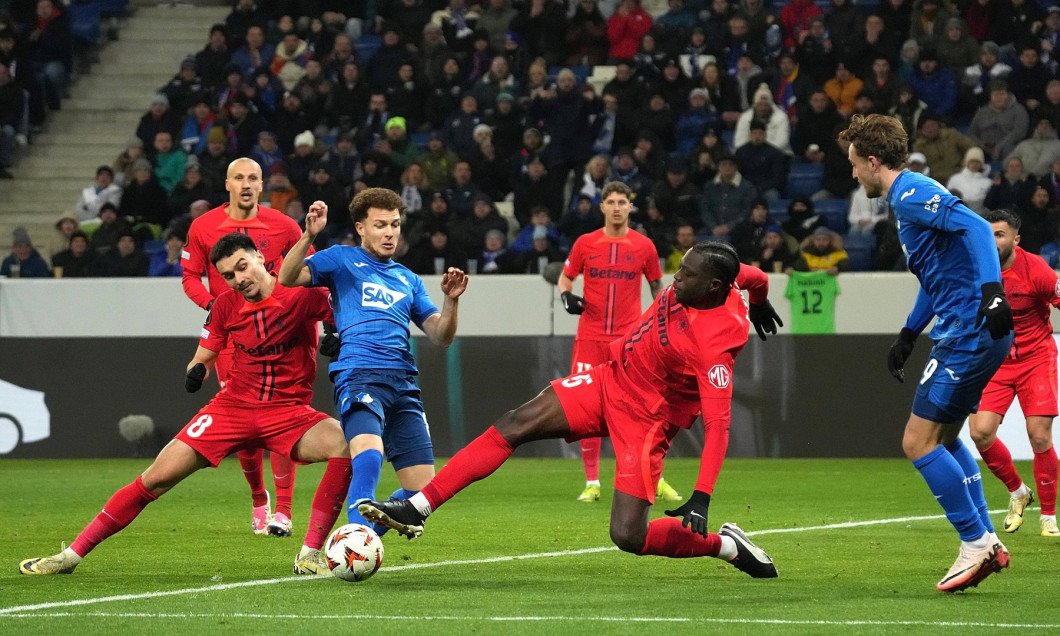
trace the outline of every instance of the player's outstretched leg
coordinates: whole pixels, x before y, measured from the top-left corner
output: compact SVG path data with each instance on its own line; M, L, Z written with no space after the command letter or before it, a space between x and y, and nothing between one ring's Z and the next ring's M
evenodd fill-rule
M321 551L325 541L343 508L350 481L351 467L349 459L342 457L328 459L325 471L312 502L312 509L303 545L295 560L293 573L303 575L326 575L330 573Z
M600 500L601 488L599 478L599 469L602 438L596 437L582 439L579 443L584 472L586 477L586 485L576 501L585 502L594 502Z
M423 531L423 525L427 515L422 513L412 504L411 500L391 499L385 502L375 501L368 501L358 504L358 512L367 520L394 530L411 540L421 535Z
M291 509L294 485L296 474L296 466L292 460L279 453L271 452L270 459L276 493L276 509L272 519L267 526L267 533L273 536L282 537L290 536L292 529Z

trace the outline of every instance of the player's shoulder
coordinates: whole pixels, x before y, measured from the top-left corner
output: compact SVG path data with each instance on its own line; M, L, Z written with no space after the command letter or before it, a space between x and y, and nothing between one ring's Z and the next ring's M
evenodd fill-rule
M1023 267L1035 276L1053 280L1057 278L1057 272L1038 254L1029 252L1016 245L1016 262L1022 262Z
M590 232L583 234L576 238L573 247L577 247L584 249L589 247L597 242L603 234L603 228L599 228Z
M259 205L257 214L261 221L269 227L274 227L286 229L297 228L300 234L301 230L296 222L291 218L279 210Z
M226 315L234 311L245 300L243 296L234 290L226 287L214 300L211 306L211 315Z
M226 215L224 211L224 205L212 209L192 220L189 229L189 236L199 235L215 230Z

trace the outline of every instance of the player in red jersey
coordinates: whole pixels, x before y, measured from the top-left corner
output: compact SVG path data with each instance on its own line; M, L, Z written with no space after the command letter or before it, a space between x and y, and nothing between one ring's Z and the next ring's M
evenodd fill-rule
M614 181L606 184L602 189L600 207L605 219L605 227L581 236L575 241L557 284L565 310L571 314L580 315L572 356L571 374L583 373L607 360L609 343L624 334L641 314L641 277L646 277L653 300L662 289L662 274L656 249L651 241L629 227L632 190L622 182ZM577 501L592 502L600 499L599 465L602 437L580 439L581 454L586 480L585 487ZM656 496L665 501L679 501L682 497L660 477ZM584 275L583 298L573 294L573 281L580 275Z
M372 501L358 507L367 519L389 526L410 538L420 535L425 518L468 485L493 473L522 443L547 438L580 439L584 437L610 435L617 457L610 527L611 540L622 550L636 554L675 557L713 556L730 562L753 577L769 578L778 575L771 559L734 524L723 524L717 534L707 531L708 504L728 445L732 389L731 382L734 359L747 342L749 319L761 334L775 333L779 320L767 299L768 277L758 269L740 265L736 252L728 243L712 242L697 244L685 254L672 286L664 291L623 338L612 342L609 361L554 382L528 403L502 416L484 433L456 454L422 491L406 500ZM670 442L680 429L690 427L700 413L705 425L705 442L695 491L684 505L649 523L650 509L655 499L655 489ZM749 309L738 289L746 284L752 301Z
M228 453L245 448L263 448L304 463L327 461L328 465L315 495L304 545L294 564L296 574L318 574L328 572L319 552L344 503L350 479L349 451L337 420L310 407L316 367L317 323L332 316L325 290L283 288L266 269L266 259L248 236L237 233L222 237L211 250L211 261L232 291L218 295L203 328L199 346L187 369L186 387L189 392L197 391L229 341L235 349L229 381L189 422L135 481L116 492L71 545L55 556L23 560L18 568L23 575L69 574L96 545L128 526L146 506L199 469L216 466Z
M235 159L229 166L225 184L230 196L229 202L207 212L192 222L182 256L183 286L186 295L200 307L209 310L216 297L227 289L225 282L215 268L209 266L210 251L221 236L234 232L246 234L252 239L266 259L266 269L270 272L278 271L283 256L301 237L301 229L292 219L281 212L258 204L263 185L261 168L253 159ZM252 529L257 534L289 535L291 530L291 501L296 471L295 466L287 458L277 454L270 456L276 493L276 513L270 516L270 503L263 479L263 451L259 449L240 450L238 457L252 494ZM228 376L233 354L230 346L222 351L216 362L215 374L222 388ZM209 287L203 285L202 278L204 271L207 275Z
M1060 475L1057 455L1052 442L1051 426L1058 409L1057 350L1050 321L1050 307L1060 307L1060 280L1054 270L1038 255L1027 253L1019 245L1020 218L1009 210L999 209L987 214L986 219L991 222L1000 258L1004 288L1012 308L1015 330L1015 338L1011 351L984 390L978 412L970 416L970 434L981 456L993 474L1003 482L1010 492L1009 509L1002 526L1007 533L1015 532L1022 525L1025 508L1034 500L1034 494L1017 473L1009 451L996 433L1015 395L1026 418L1026 429L1034 453L1033 471L1041 506L1040 528L1042 536L1060 537L1056 521L1057 480Z

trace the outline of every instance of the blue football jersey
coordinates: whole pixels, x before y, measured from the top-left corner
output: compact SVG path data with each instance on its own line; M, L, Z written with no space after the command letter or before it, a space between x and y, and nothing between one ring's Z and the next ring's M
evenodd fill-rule
M332 373L347 369L396 369L417 373L409 342L411 321L421 328L426 319L439 311L427 295L422 279L404 266L393 261L381 262L361 247L334 246L308 256L305 260L311 272L313 286L327 286L331 292L336 325L342 342L340 357L329 366Z
M934 180L921 174L905 170L896 178L886 197L896 216L899 238L908 261L909 268L920 282L921 291L905 325L919 333L934 315L939 317L930 335L936 340L973 334L978 331L974 325L982 294L980 288L984 283L1001 281L1000 263L990 224Z

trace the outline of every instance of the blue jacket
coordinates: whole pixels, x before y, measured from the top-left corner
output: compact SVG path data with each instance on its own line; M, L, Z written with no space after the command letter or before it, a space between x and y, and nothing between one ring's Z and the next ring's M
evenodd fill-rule
M950 70L940 66L931 76L925 76L918 72L914 72L911 81L916 91L918 98L925 102L934 114L946 118L953 109L956 104L958 89L956 78Z

